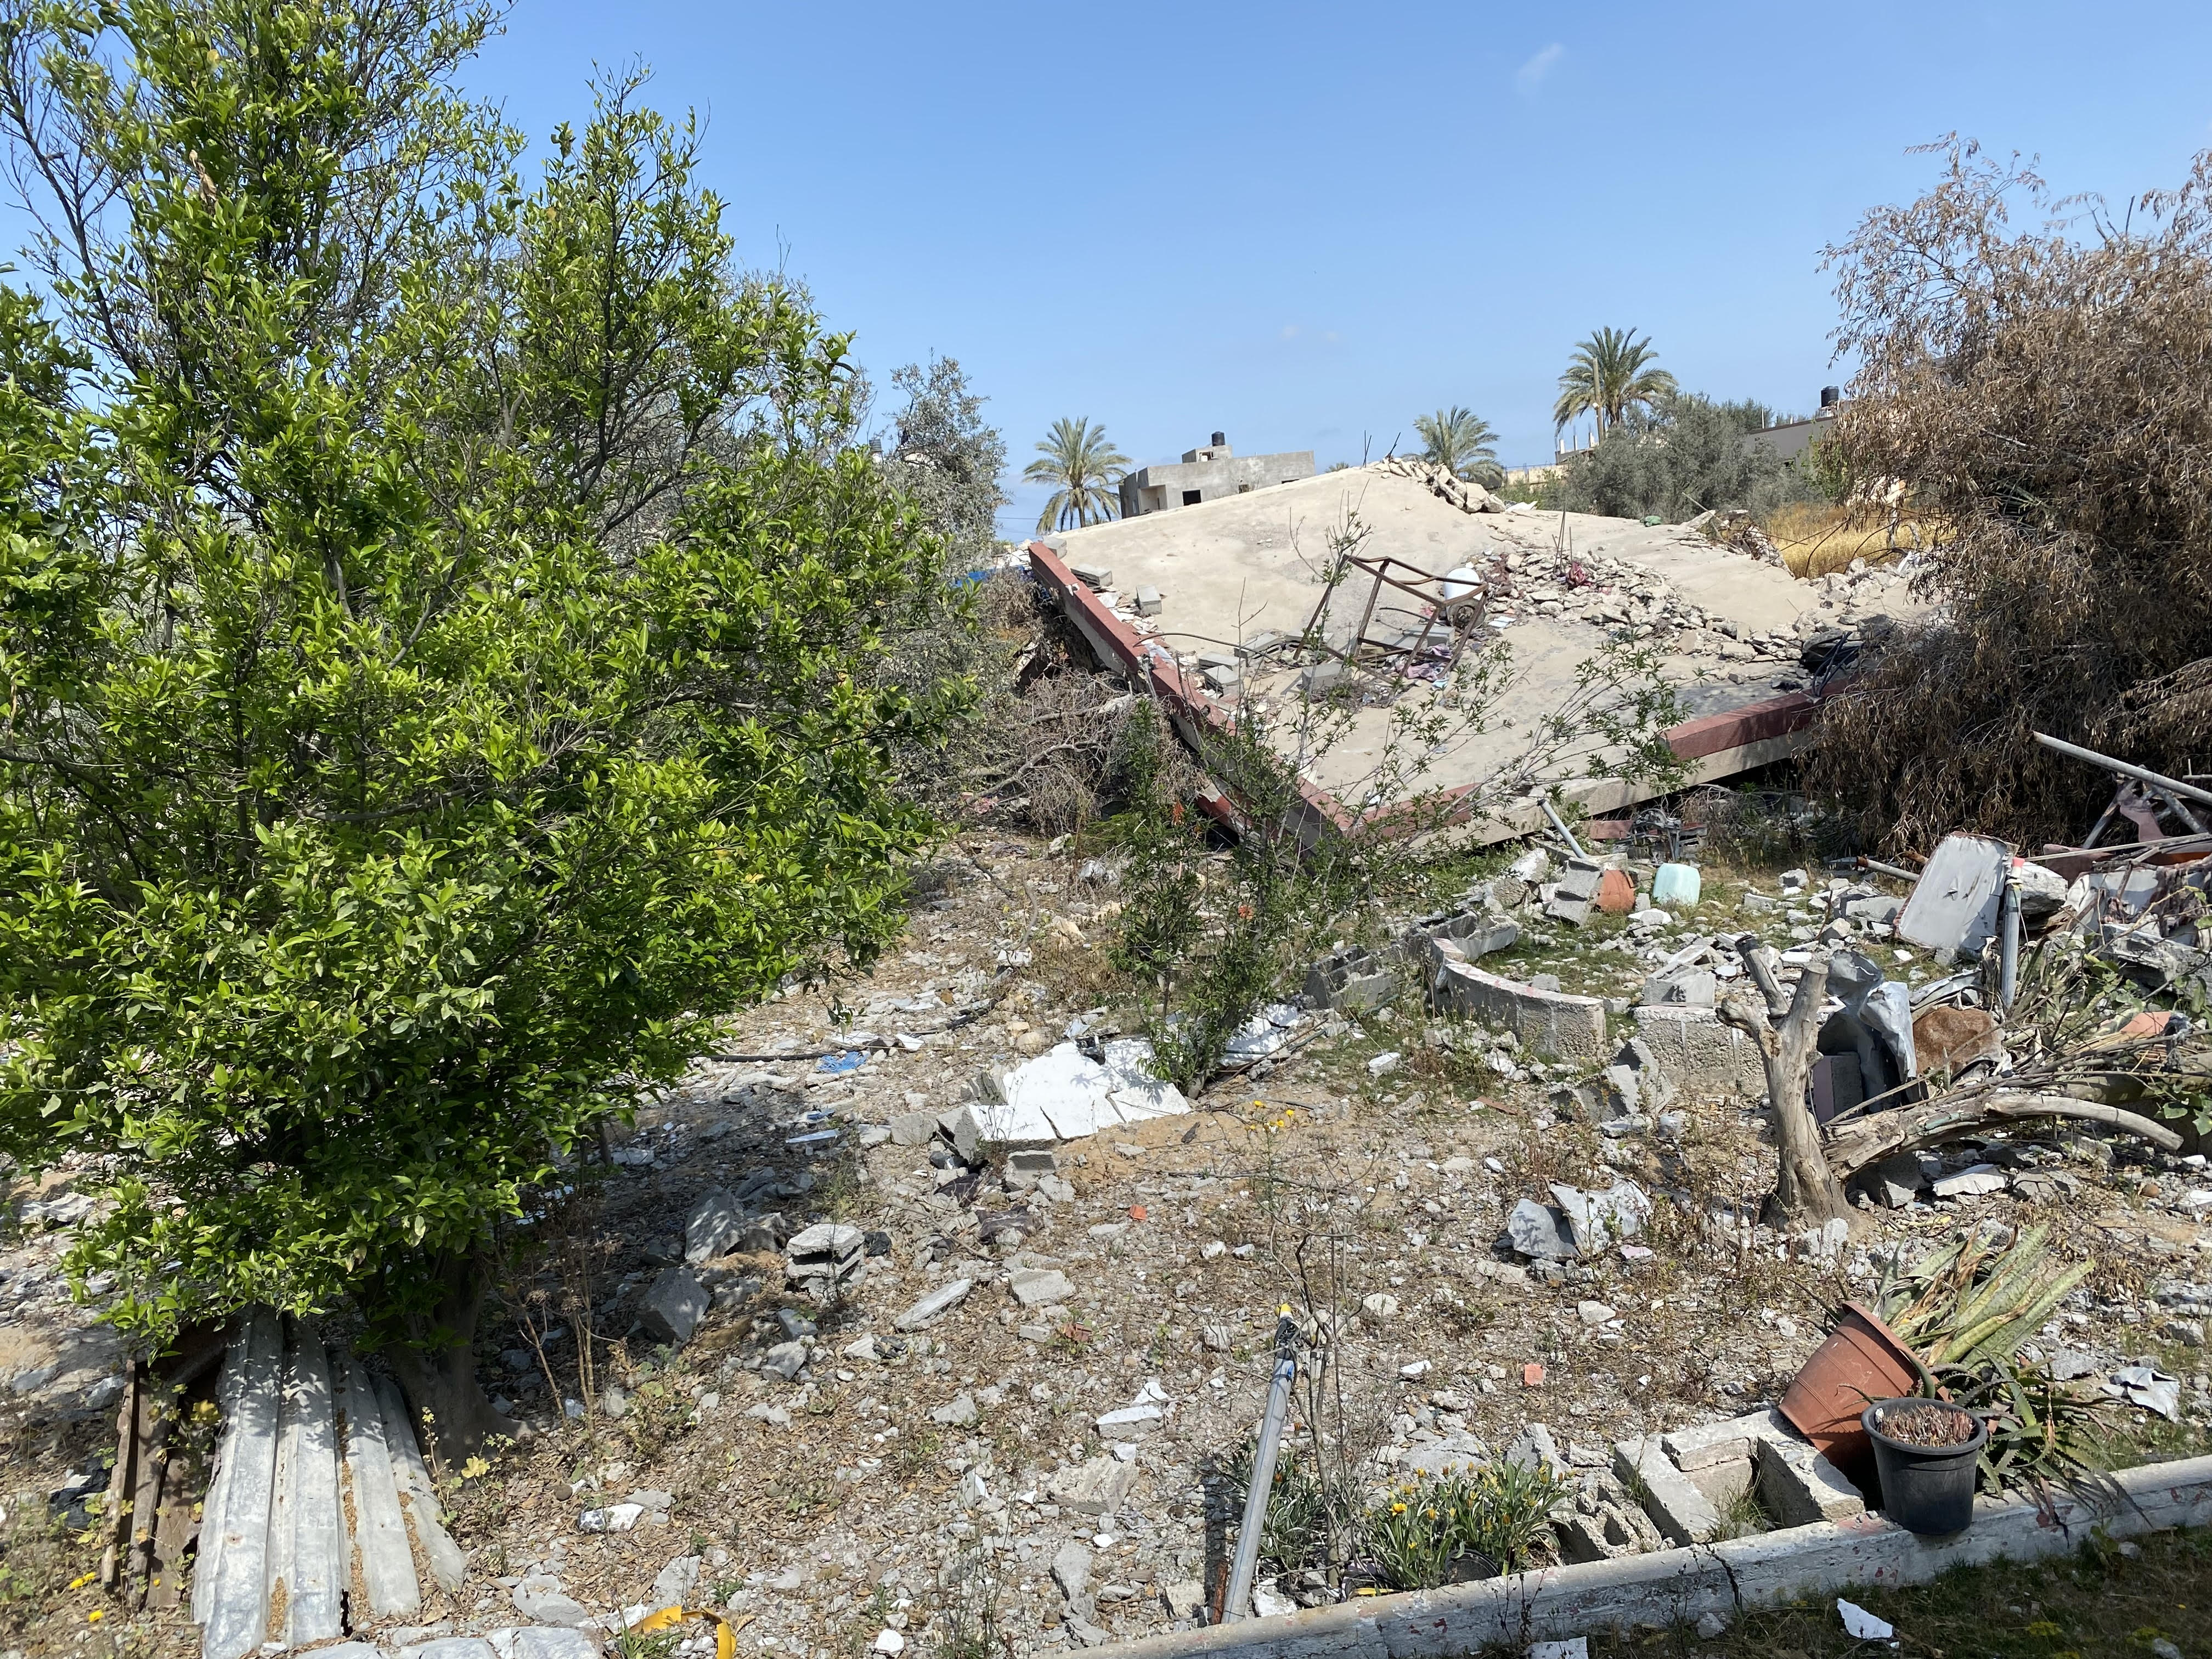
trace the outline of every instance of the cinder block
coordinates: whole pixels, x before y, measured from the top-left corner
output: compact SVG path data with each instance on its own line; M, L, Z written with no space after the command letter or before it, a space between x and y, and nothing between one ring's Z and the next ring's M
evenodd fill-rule
M1757 1046L1744 1032L1722 1023L1713 1010L1671 1006L1639 1006L1630 1012L1660 1071L1690 1096L1707 1097L1730 1095L1764 1097L1765 1072Z
M1439 968L1433 983L1433 997L1439 1009L1468 1016L1491 1026L1511 1029L1522 1046L1540 1055L1562 1059L1597 1060L1606 1053L1605 1006L1601 1000L1536 988L1486 973L1468 964L1447 961Z
M1761 1502L1783 1528L1820 1522L1837 1522L1865 1513L1863 1497L1832 1462L1805 1442L1787 1442L1778 1437L1761 1441L1758 1460L1758 1483Z
M1681 1546L1706 1541L1719 1531L1722 1519L1717 1509L1664 1452L1656 1437L1617 1442L1614 1448L1614 1470L1618 1478L1638 1498L1648 1515L1668 1538Z

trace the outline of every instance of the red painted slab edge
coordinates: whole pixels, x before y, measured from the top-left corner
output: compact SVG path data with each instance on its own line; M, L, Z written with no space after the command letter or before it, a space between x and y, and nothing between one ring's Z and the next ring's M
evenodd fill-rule
M1049 590L1095 646L1102 646L1125 674L1145 683L1171 711L1205 726L1227 728L1231 718L1208 692L1193 682L1166 647L1140 638L1044 543L1034 540L1027 546L1033 575ZM1793 692L1731 711L1687 721L1668 731L1668 745L1681 760L1692 761L1798 731L1810 723L1820 704L1803 692ZM1328 790L1300 779L1299 792L1312 810L1342 831L1370 814L1355 814ZM1204 801L1208 814L1227 823L1234 819L1225 798ZM1475 785L1454 786L1439 793L1443 801L1454 802L1471 793Z

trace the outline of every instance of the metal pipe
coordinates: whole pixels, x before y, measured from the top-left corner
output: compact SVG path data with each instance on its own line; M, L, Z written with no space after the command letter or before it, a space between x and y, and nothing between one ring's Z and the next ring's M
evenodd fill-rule
M1920 878L1918 873L1906 868L1860 855L1856 860L1856 866L1863 869L1909 882L1917 883Z
M1547 797L1540 797L1540 803L1551 823L1565 840L1577 859L1586 859L1587 855L1559 815L1555 811Z
M1224 1622L1247 1616L1266 1514L1297 1367L1294 1328L1287 1304L1279 1308L1276 1340L1276 1364L1255 1451L1252 1476L1239 1531L1237 1553L1221 1615Z
M2000 970L1996 1012L2000 1020L2007 1014L2017 991L2021 923L2018 884L2008 877L2002 894L2000 918Z
M2032 734L2038 743L2052 750L2211 806L2212 793L2149 769L2136 766L2038 732Z

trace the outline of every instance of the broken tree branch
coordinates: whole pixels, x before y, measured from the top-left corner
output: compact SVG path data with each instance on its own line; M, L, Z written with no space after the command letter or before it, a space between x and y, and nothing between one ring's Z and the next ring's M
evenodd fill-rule
M2180 1150L2180 1134L2142 1115L2112 1106L2062 1095L2000 1091L1950 1097L1917 1106L1900 1108L1832 1127L1826 1162L1838 1181L1844 1181L1887 1157L1966 1135L1998 1123L2040 1117L2068 1118L2102 1124L2130 1133L2170 1152Z

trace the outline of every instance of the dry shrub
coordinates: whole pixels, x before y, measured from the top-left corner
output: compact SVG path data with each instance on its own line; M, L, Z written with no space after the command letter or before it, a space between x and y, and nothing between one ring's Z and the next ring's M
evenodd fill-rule
M1863 830L1893 847L1925 847L1950 830L1971 825L2027 843L2071 838L2103 805L2111 781L2033 744L2037 729L2175 770L2179 735L2122 715L2129 690L2212 653L2212 152L2200 155L2181 188L2138 197L2117 220L2095 202L2057 202L2018 161L2000 167L1954 139L1942 183L1908 207L1877 210L1828 258L1839 270L1840 350L1863 359L1834 438L1851 476L1947 529L1917 586L1942 606L1931 620L1899 634L1822 719L1812 775L1860 814ZM2008 211L2022 201L2038 211L2036 228L2014 232Z
M1086 652L1024 575L1004 571L980 584L973 597L974 612L961 628L945 629L932 668L939 677L964 676L974 688L975 711L945 748L915 769L915 793L942 816L956 816L964 802L988 798L1001 816L1051 835L1079 829L1097 817L1130 699L1119 679L1097 672Z
M1791 575L1809 579L1848 569L1854 561L1863 558L1870 566L1889 562L1937 540L1933 527L1915 514L1897 512L1878 504L1856 503L1842 506L1824 502L1792 502L1775 511L1766 521L1765 529Z

